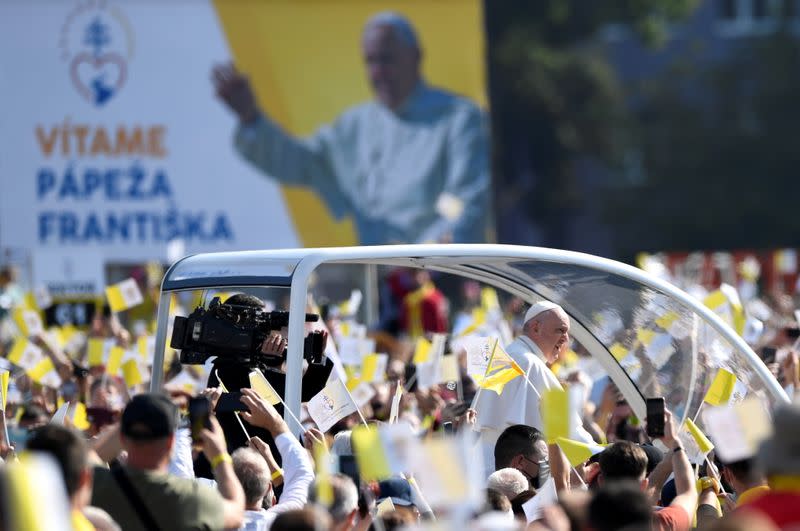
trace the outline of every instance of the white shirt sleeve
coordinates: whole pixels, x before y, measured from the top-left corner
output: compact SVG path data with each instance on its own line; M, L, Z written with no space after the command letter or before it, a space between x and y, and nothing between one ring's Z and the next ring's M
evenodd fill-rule
M172 451L169 464L169 473L174 476L191 479L195 478L191 447L191 442L190 429L182 428L175 431L175 442Z
M313 467L307 452L293 435L286 433L282 433L274 440L282 459L282 467L284 471L284 489L278 503L266 511L270 513L282 513L290 510L301 509L307 504L309 488L314 479Z

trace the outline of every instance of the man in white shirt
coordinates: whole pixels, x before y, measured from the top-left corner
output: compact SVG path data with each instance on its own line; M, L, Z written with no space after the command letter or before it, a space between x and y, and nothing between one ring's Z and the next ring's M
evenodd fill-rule
M240 531L267 531L279 513L302 509L308 500L309 487L314 479L313 466L307 452L289 430L288 426L271 404L259 397L256 392L249 388L242 390L242 401L250 411L241 413L242 418L254 426L265 428L272 436L281 456L283 469L280 469L270 453L269 446L255 436L251 440L251 448L241 447L232 454L234 471L244 491L245 499L245 519ZM273 497L273 482L283 479L283 491L278 503L267 509L263 508L264 497L271 502ZM202 482L212 483L206 479Z
M516 361L525 373L525 378L516 378L507 383L501 395L491 392L482 392L476 405L477 413L476 429L479 429L485 468L487 475L494 471L494 447L499 436L510 425L521 424L533 427L541 431L543 427L540 405L540 394L548 389L561 388L559 381L549 368L569 346L570 318L558 304L547 301L542 301L533 305L525 314L522 334L504 349ZM580 421L580 415L576 415L577 424L573 427L578 439L588 443L593 441L590 435L583 428Z
M325 203L332 215L338 219L348 215L353 217L361 244L444 242L476 243L485 241L489 206L489 137L483 113L475 104L464 98L426 84L421 75L422 51L412 24L402 15L387 12L375 15L366 23L361 42L368 77L376 99L351 108L307 139L299 139L286 133L261 110L246 77L231 64L214 68L213 78L217 94L237 115L239 122L235 137L235 148L253 165L282 184L312 188Z

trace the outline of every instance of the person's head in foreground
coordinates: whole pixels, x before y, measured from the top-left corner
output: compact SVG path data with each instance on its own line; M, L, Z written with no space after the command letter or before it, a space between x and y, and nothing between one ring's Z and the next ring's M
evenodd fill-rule
M129 467L147 470L163 470L167 467L175 440L175 431L178 425L179 413L177 408L166 396L154 393L143 393L133 397L124 410L121 417L120 436L123 448L128 452L127 463Z
M594 493L589 505L589 527L596 531L615 531L621 529L651 529L652 508L650 502L638 483L631 480L611 480L603 483Z
M358 516L358 500L359 494L355 484L351 478L342 474L332 474L329 479L330 485L333 492L333 503L327 508L332 520L332 525L331 529L335 531L343 531L351 529L354 525ZM309 501L319 503L317 498L318 492L318 486L315 481L309 488Z

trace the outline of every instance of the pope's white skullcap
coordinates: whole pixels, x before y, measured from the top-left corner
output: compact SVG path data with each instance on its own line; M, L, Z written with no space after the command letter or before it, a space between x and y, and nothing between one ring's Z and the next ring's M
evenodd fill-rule
M559 305L549 301L539 301L531 306L527 311L524 318L523 324L529 321L544 312L555 309L559 309L563 310Z

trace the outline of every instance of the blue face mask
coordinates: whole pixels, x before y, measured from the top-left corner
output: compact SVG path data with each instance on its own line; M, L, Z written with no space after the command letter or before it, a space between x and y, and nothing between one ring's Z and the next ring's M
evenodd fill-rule
M14 447L17 452L18 452L25 448L26 445L31 436L31 432L27 428L15 427L8 427L8 431L9 441Z

